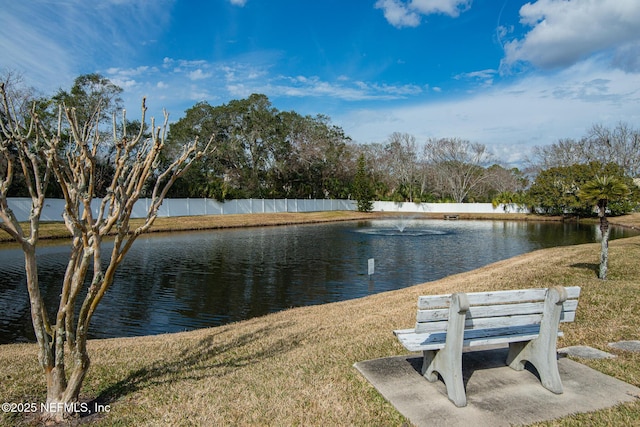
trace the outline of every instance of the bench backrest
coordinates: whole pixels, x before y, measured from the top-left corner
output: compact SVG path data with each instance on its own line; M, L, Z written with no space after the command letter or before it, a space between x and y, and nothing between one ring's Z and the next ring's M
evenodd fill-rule
M541 324L547 288L533 289L487 292L466 293L469 306L465 321L465 329L484 329ZM446 332L452 295L446 295L420 296L418 300L417 320L415 329L416 333ZM560 322L574 322L580 291L580 286L574 287L566 287L567 298L562 304Z

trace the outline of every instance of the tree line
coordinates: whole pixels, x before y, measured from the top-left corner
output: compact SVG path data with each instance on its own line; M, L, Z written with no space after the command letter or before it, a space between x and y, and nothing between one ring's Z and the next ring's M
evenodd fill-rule
M595 124L581 140L564 139L550 145L535 147L522 169L504 166L484 145L455 137L432 139L419 143L411 133L394 132L381 142L365 144L355 142L326 115L305 116L293 111L279 111L264 94L253 94L246 98L215 106L201 101L185 111L183 117L170 125L167 137L168 157L190 140L213 138L213 150L199 160L170 189L168 197L210 197L221 201L239 198L327 198L421 202L492 202L496 205L513 203L526 206L544 214L570 214L589 215L593 208L577 197L581 185L599 175L615 175L633 190L629 197L609 204L609 209L616 214L628 212L636 207L639 199L633 179L640 177L640 132L624 123L612 129ZM109 123L114 113L122 109L121 89L98 73L78 77L69 91L60 90L50 98L35 98L43 123L55 126L55 107L62 103L75 109L79 122L87 122L89 113L99 104L98 123ZM106 183L113 172L113 147L104 146L97 161L98 194L105 189L99 183ZM12 196L26 195L26 188L18 184L12 190ZM34 99L32 90L23 89L25 104ZM129 128L149 132L137 122L127 124ZM59 189L54 185L48 192L54 197Z
M384 143L359 144L352 141L339 126L333 125L327 115L303 116L293 111L278 111L264 94L253 94L246 99L233 101L219 106L212 106L205 102L199 103L186 111L185 116L171 126L169 140L177 145L196 136L214 135L216 152L191 169L190 176L174 187L174 196L213 197L219 199L260 197L289 198L357 198L362 182L357 182L359 160L369 183L368 194L374 199L412 202L441 201L469 202L488 201L501 191L522 191L527 181L521 171L500 166L484 145L454 138L432 140L420 147L413 135L398 132L391 134Z

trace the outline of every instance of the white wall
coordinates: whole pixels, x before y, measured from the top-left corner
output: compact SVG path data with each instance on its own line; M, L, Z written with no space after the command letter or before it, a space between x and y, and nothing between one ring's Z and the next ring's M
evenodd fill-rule
M500 205L494 209L491 203L422 203L396 202L376 201L373 206L373 211L406 212L441 213L493 213L500 214L507 213L526 212L526 210L516 205L507 205L505 210L505 205Z
M342 210L357 210L357 203L352 200L310 199L242 199L219 202L213 199L184 199L165 199L157 215L162 217L256 213L295 212L304 212ZM41 221L63 221L62 215L65 204L63 199L47 199L41 215ZM8 204L19 221L28 221L31 207L31 198L8 198ZM134 207L132 213L132 218L140 218L146 216L151 200L146 198L138 200ZM92 211L97 214L102 199L94 199L92 203Z

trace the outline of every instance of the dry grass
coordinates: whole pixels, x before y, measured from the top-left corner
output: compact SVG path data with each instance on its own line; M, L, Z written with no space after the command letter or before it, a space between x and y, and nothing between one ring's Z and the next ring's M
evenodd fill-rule
M566 334L558 346L587 345L617 354L618 358L584 363L636 386L640 386L640 354L608 349L607 343L618 340L638 340L640 317L640 237L612 241L610 248L610 279L604 282L596 278L599 244L542 250L503 261L466 273L453 275L441 280L351 301L294 309L220 327L170 335L90 341L92 365L83 390L83 397L110 405L111 411L91 419L98 425L400 425L407 422L352 367L354 362L406 353L390 331L412 326L417 295L462 291L544 287L554 284L583 286L577 321L562 327ZM45 383L38 369L34 345L0 345L1 399L10 402L38 402L44 399ZM640 425L640 401L619 407L540 425ZM3 415L2 422L9 424L25 423L24 417Z

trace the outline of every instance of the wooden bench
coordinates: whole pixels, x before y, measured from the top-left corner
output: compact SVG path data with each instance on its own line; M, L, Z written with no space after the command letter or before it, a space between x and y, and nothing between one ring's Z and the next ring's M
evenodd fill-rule
M537 369L543 387L557 394L561 394L563 390L558 370L556 344L558 336L562 336L559 326L560 322L574 321L581 287L564 287L556 286L545 289L536 289L467 293L456 293L449 295L419 296L418 301L417 321L414 329L398 330L393 332L408 351L423 351L422 375L430 382L438 381L438 373L444 381L449 399L458 407L467 406L462 373L462 349L495 344L510 344L506 364L517 371L523 370L527 361Z

